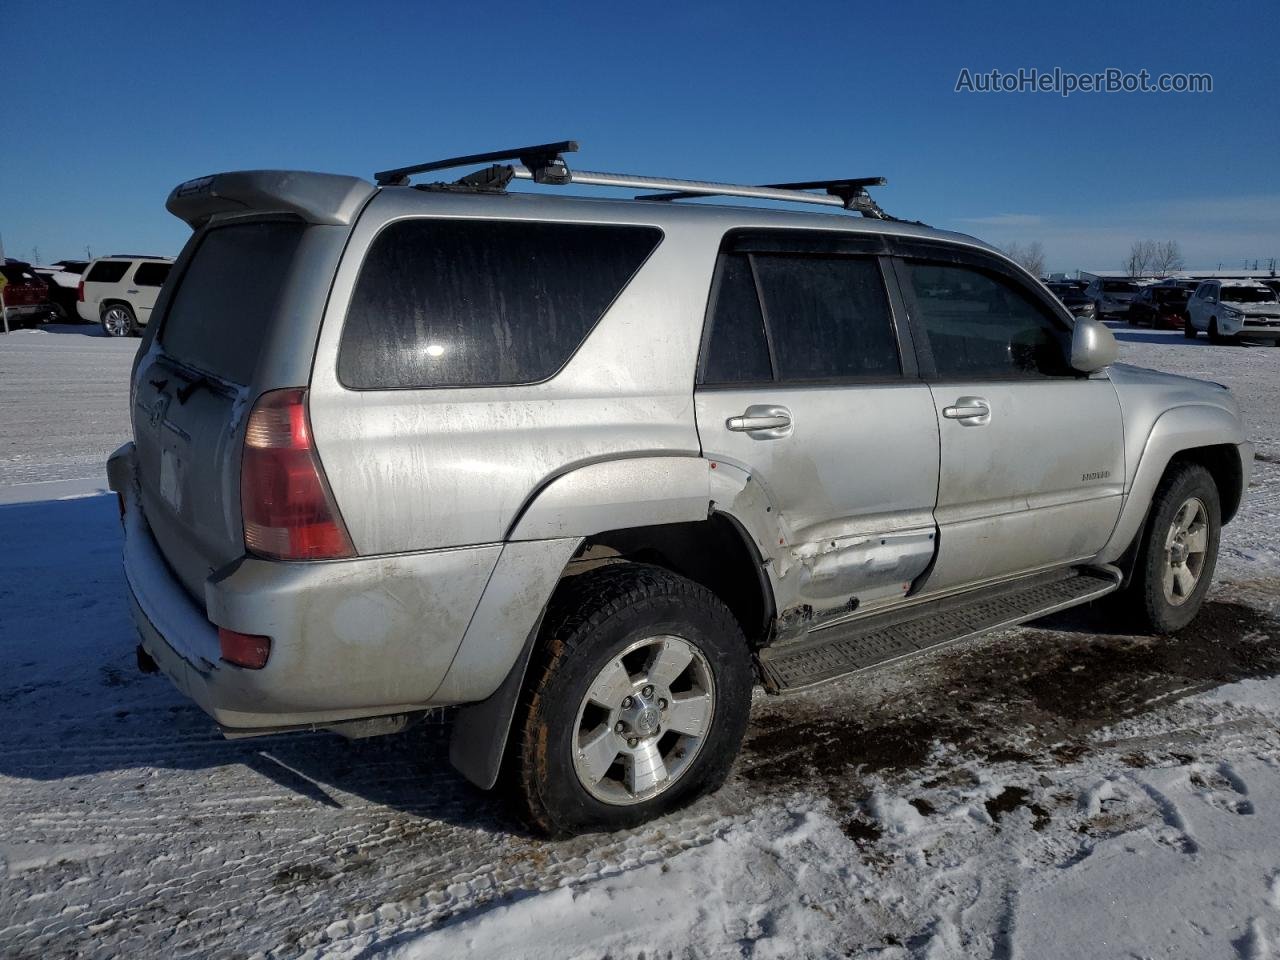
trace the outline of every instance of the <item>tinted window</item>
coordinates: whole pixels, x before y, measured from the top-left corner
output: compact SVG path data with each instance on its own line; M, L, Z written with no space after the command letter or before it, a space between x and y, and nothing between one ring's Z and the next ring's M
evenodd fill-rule
M1069 335L1044 309L1006 280L968 267L922 263L910 263L908 271L918 319L927 336L938 376L955 378L1072 375L1064 359Z
M1268 287L1262 286L1253 287L1241 286L1229 286L1222 289L1221 299L1228 302L1245 303L1276 302L1276 293Z
M393 223L380 233L369 250L356 285L342 335L337 374L344 384L357 389L517 384L540 381L553 376L570 357L662 237L657 228L536 222L415 219Z
M803 381L859 377L900 376L901 365L887 296L877 260L866 258L826 258L806 256L752 255L752 261L761 292L780 380Z
M99 261L91 268L85 276L85 280L89 282L116 283L121 280L132 264L128 261Z
M175 291L160 332L160 342L167 354L184 363L240 384L248 383L304 227L295 222L274 221L227 226L210 230L200 242Z
M1133 292L1138 289L1135 284L1125 281L1116 281L1108 280L1103 282L1102 287L1104 292L1111 293Z
M743 254L731 254L723 257L711 322L711 328L701 382L710 384L765 381L773 379L761 309L747 256Z
M171 264L163 263L148 262L139 265L134 276L134 284L141 286L152 286L157 287L162 286L171 268Z

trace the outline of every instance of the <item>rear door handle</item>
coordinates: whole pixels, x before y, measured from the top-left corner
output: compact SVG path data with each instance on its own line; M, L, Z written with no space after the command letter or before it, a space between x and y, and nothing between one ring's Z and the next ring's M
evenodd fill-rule
M946 418L960 421L965 424L980 425L989 422L991 414L990 404L984 398L967 396L958 398L954 405L948 406L943 409L942 414Z
M781 406L752 405L741 415L728 418L726 422L726 429L735 432L763 433L771 437L782 437L788 432L792 424L790 411Z

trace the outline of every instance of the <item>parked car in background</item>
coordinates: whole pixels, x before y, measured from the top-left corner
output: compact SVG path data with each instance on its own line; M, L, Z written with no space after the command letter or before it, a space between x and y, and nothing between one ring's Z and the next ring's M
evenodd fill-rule
M5 281L3 289L4 318L10 329L25 326L34 326L55 319L56 309L50 299L49 287L45 280L35 272L29 263L7 258L0 267L0 273Z
M1189 291L1179 286L1155 284L1145 286L1138 290L1131 302L1127 315L1128 322L1132 325L1146 325L1159 329L1183 329L1187 318L1187 303L1191 295Z
M1076 281L1051 281L1046 284L1050 289L1074 316L1083 316L1094 317L1096 313L1095 303L1085 292L1086 284Z
M57 309L57 320L62 321L79 319L77 307L79 283L89 261L61 260L48 265L38 265L33 267L34 271L48 282L50 300Z
M138 335L148 323L161 288L167 278L173 262L172 258L134 255L115 255L95 259L89 265L80 284L77 307L79 316L86 321L100 323L106 335L116 337Z
M1235 342L1241 339L1270 342L1280 347L1280 297L1272 287L1258 280L1207 280L1199 284L1187 307L1188 315L1183 331L1188 338L1195 338L1199 332L1206 332L1213 343Z
M175 188L166 206L194 230L136 358L132 378L133 440L111 455L107 474L122 506L124 566L143 669L161 670L233 737L325 728L356 737L397 732L430 707L457 706L449 758L476 785L508 784L536 828L558 834L633 826L687 803L724 782L745 731L755 682L785 694L1116 592L1146 630L1169 634L1192 621L1211 583L1222 525L1237 512L1254 457L1237 404L1226 387L1119 364L1111 330L1070 312L1024 269L979 239L891 219L707 204L504 193L517 169L500 163L435 192L409 186L414 167L362 178L262 170L206 176ZM495 154L545 184L578 183L554 144ZM831 194L772 188L765 198L831 206ZM878 215L859 180L824 185ZM761 187L700 183L721 196L761 198ZM678 193L688 182L592 174ZM429 164L431 170L477 163L474 157Z
M1280 297L1280 278L1265 278L1260 281L1278 293L1276 294Z
M1139 288L1138 284L1130 280L1102 278L1095 278L1086 289L1086 294L1094 304L1096 317L1102 319L1126 314L1134 296Z

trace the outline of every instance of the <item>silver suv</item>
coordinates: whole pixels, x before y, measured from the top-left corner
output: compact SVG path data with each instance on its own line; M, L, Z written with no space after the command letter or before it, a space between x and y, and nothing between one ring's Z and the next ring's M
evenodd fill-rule
M981 241L886 217L867 194L868 180L748 187L568 170L565 143L389 171L377 180L298 172L239 172L206 177L176 187L167 206L194 229L148 324L131 382L134 437L108 464L126 527L124 556L143 669L160 669L234 737L323 727L355 737L395 732L430 708L457 705L450 754L460 772L486 789L504 775L532 823L553 834L635 825L717 787L726 777L747 723L753 684L780 695L1116 592L1148 630L1174 632L1195 616L1213 575L1221 525L1238 511L1252 458L1237 405L1225 387L1116 364L1113 336L1094 320L1073 317L1039 281ZM643 199L588 199L506 190L510 180L646 189ZM701 194L832 205L836 215L678 201ZM416 171L492 163L456 182L407 186Z

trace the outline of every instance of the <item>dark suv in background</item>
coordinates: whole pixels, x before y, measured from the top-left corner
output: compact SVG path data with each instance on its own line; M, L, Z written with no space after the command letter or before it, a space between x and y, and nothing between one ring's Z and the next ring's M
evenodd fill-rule
M1084 316L1093 317L1095 313L1095 306L1093 300L1085 294L1086 285L1078 281L1054 281L1046 284L1049 289L1067 308L1076 317Z
M1136 326L1145 324L1154 328L1181 330L1187 321L1187 305L1191 291L1180 286L1168 285L1150 285L1140 289L1131 301L1127 317L1129 324Z

